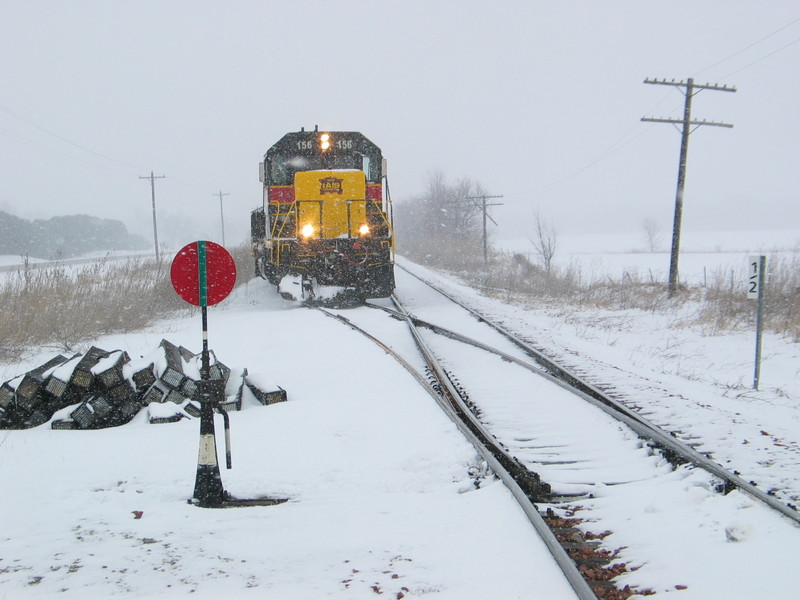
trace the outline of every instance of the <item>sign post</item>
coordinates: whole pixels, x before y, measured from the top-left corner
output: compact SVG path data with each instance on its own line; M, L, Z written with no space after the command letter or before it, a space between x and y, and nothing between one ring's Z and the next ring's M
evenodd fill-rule
M198 394L201 405L200 436L196 482L193 497L201 507L221 507L227 494L222 485L217 457L213 411L224 397L224 381L210 379L210 362L208 344L207 306L216 304L226 298L233 288L236 280L236 267L232 257L222 246L208 241L196 241L185 246L176 254L171 266L171 278L174 289L183 300L201 308L203 346L201 360L201 379L198 383Z
M749 277L747 291L747 298L757 300L756 326L756 344L753 389L758 390L760 375L763 320L763 311L766 265L766 256L761 255L759 256L750 256L748 260L748 267Z

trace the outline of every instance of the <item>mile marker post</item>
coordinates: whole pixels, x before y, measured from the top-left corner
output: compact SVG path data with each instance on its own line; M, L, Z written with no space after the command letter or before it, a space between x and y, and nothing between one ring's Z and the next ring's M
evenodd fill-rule
M186 245L176 254L171 266L171 278L174 289L182 299L191 304L201 307L203 344L201 360L201 379L198 383L198 395L201 403L200 438L197 473L193 498L200 507L221 507L226 497L226 493L222 485L217 457L213 411L224 395L224 381L210 379L210 363L208 345L207 306L216 304L226 298L235 285L236 277L236 267L232 257L222 246L208 241L198 241Z
M750 256L748 260L749 268L749 276L747 292L748 298L757 300L756 319L756 343L754 367L754 372L753 389L758 391L760 379L763 326L763 318L766 270L766 256L761 255L759 256Z

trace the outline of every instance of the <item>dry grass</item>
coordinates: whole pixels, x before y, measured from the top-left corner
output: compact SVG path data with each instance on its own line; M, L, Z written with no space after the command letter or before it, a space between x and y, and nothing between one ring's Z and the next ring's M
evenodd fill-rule
M35 267L26 260L17 270L7 273L0 288L0 360L13 363L23 358L26 353L44 346L52 346L64 351L74 351L101 335L139 330L162 318L196 309L182 301L172 288L169 272L171 261L140 258L113 260L108 258L82 266L73 266L61 263ZM243 247L231 251L237 263L238 282L249 280L252 275L252 262L247 249Z
M678 301L692 301L698 306L691 322L684 324L700 326L707 335L755 329L757 301L746 298L744 281L734 281L731 273L716 272L710 275L705 285L682 289ZM796 252L787 258L774 258L769 261L763 313L765 329L786 337L795 342L800 341L800 267L800 252Z
M37 267L26 262L16 270L6 274L0 287L0 361L14 362L43 346L52 346L64 351L75 351L102 335L136 331L168 316L196 310L182 301L173 290L169 276L170 260L158 263L150 257L124 260L104 260L78 267L60 263ZM706 285L684 289L674 298L668 299L664 282L640 279L627 275L619 280L598 281L574 267L553 270L548 274L525 256L491 253L486 265L481 248L460 249L438 245L418 250L414 259L429 266L446 269L492 296L520 304L558 304L567 312L588 308L658 312L673 312L680 303L692 303L692 317L682 325L699 326L708 335L754 327L755 302L747 299L739 286L733 286L728 274L712 273ZM766 328L800 342L800 255L798 251L791 258L771 261L765 304ZM253 277L252 259L247 248L242 246L231 251L237 264L238 283L246 282Z
M549 273L523 255L492 253L488 265L468 253L460 255L457 261L445 268L492 296L522 304L557 304L570 311L585 308L603 309L612 311L635 310L672 314L681 306L690 310L680 311L691 316L678 325L699 327L707 335L754 328L756 302L745 297L743 282L732 285L730 273L711 273L704 286L683 287L675 297L668 299L666 283L626 273L621 279L598 280L592 275L583 273L577 267L553 268ZM800 340L800 250L787 259L774 260L770 263L764 310L765 328L796 341ZM442 266L443 260L439 258L433 266Z

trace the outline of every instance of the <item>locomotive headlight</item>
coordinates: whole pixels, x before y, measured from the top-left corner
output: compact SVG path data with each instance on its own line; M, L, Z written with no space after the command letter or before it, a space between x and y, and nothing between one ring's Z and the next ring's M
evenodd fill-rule
M370 233L370 229L368 225L366 224L362 224L359 229L359 234L363 236L365 236L369 234Z
M330 138L329 134L325 133L323 133L320 137L320 146L321 150L325 151L329 149L330 145Z
M307 224L302 227L301 232L304 238L310 238L314 233L314 229L313 225L309 224Z

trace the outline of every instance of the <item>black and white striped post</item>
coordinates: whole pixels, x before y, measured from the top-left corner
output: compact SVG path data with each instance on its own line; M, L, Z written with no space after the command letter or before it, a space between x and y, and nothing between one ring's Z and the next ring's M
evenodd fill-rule
M187 245L178 252L172 263L171 276L173 286L180 297L189 303L201 307L203 348L201 358L201 381L197 382L198 398L201 404L200 435L196 480L192 501L201 507L222 507L227 496L223 487L217 457L214 421L214 409L219 406L224 398L224 380L210 378L210 362L208 344L207 306L223 301L234 287L236 278L236 268L232 256L221 246L209 241L198 241Z
M204 379L198 382L198 395L201 405L200 428L200 437L197 470L193 498L197 505L203 507L218 507L222 505L226 497L222 482L217 455L213 409L218 405L222 395L224 382L217 380L210 380Z

